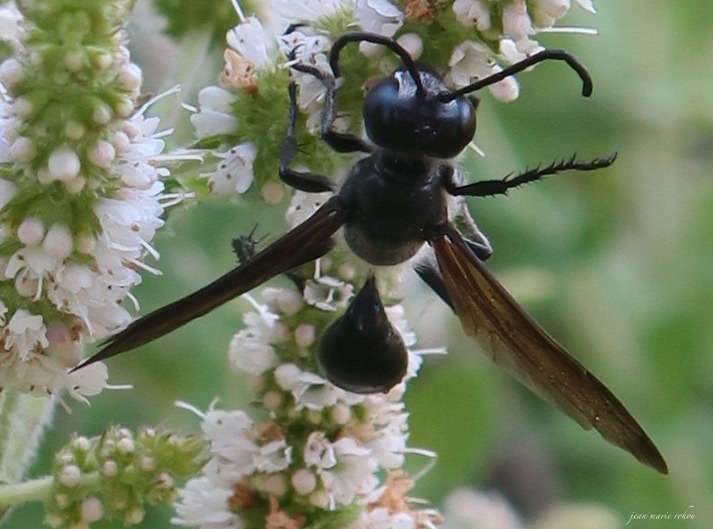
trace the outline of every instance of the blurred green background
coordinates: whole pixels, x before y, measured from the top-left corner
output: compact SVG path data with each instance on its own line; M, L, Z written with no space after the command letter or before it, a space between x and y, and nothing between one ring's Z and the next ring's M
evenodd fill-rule
M415 282L404 304L423 347L447 343L447 357L429 357L406 396L411 419L411 445L437 451L438 463L419 483L415 494L438 504L456 486L503 490L525 518L554 503L598 503L614 511L624 526L631 513L678 513L693 505L694 521L632 521L629 527L706 528L713 526L713 196L713 7L707 2L598 1L596 17L574 7L563 23L598 27L600 36L540 35L543 45L568 49L587 65L596 84L593 97L583 100L577 78L560 64L547 64L519 77L522 95L514 104L498 104L484 93L476 141L488 154L484 159L468 153L462 161L472 180L492 178L577 152L584 159L619 151L616 165L604 171L558 176L498 198L471 200L471 210L496 249L488 265L537 319L589 368L624 402L662 451L670 467L670 476L661 476L537 399L486 361L464 337L458 323L432 295ZM195 432L199 419L172 405L178 399L205 409L216 396L226 408L248 405L246 380L227 369L226 347L248 305L238 300L140 351L110 361L112 383L133 383L133 391L107 391L91 400L91 407L75 404L71 415L58 408L55 424L31 473L36 477L48 472L50 455L75 431L94 436L109 422L132 426L157 424ZM148 276L135 292L144 313L201 286L234 265L229 240L253 227L256 217L237 201L213 202L176 210L155 243L162 253L160 278ZM190 48L183 48L177 59L189 65L180 72L165 71L166 79L148 79L156 89L168 87L193 67ZM6 525L15 528L40 526L42 511L25 506ZM260 214L260 229L275 236L285 228L278 207ZM169 509L151 511L139 528L168 528ZM132 38L136 56L144 57L147 36L137 27ZM172 118L186 131L186 113ZM184 100L195 104L189 81ZM210 84L209 69L203 64L203 84ZM411 466L418 469L426 463L414 457Z

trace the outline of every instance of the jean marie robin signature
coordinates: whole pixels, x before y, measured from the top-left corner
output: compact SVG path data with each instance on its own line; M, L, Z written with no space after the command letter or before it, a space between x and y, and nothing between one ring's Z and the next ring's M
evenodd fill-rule
M666 520L692 520L696 517L692 511L695 507L692 505L687 507L685 511L677 513L672 513L668 512L662 513L642 513L632 512L629 519L626 524L627 526L632 522L653 520L657 521Z

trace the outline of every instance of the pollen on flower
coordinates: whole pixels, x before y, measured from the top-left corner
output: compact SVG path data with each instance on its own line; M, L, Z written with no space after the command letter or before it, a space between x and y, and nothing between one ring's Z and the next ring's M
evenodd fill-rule
M410 20L412 19L427 23L432 21L435 17L434 8L431 1L427 0L404 0L404 10L405 18Z
M231 49L226 49L224 55L225 65L219 79L219 86L226 88L238 88L243 90L252 95L257 94L258 88L257 77L255 71L255 65L250 61Z

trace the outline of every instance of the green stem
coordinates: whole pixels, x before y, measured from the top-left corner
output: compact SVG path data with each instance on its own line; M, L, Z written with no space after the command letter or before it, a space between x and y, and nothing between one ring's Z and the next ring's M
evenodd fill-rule
M44 477L19 483L0 485L0 513L20 504L35 501L47 502L51 500L51 494L53 490L55 480L54 476L46 476ZM81 482L77 487L83 487L97 492L101 484L101 475L97 472L92 472L82 475Z
M0 393L0 482L11 483L19 481L32 461L45 429L52 417L55 401L46 397L35 397L21 393L15 389L6 389Z
M36 479L26 482L0 486L0 513L16 505L33 501L40 501L45 502L49 499L54 481L52 476L45 477Z

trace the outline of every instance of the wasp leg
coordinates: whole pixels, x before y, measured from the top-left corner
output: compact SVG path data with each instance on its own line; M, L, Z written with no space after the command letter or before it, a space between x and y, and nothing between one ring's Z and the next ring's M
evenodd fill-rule
M337 118L337 109L336 94L337 92L336 81L334 77L326 74L314 66L298 63L291 66L292 69L313 76L321 82L325 89L325 97L324 108L321 119L321 137L335 152L344 153L362 152L369 153L373 151L373 147L361 138L353 134L343 133L338 132L333 129L334 123Z
M279 176L282 181L288 185L298 190L309 193L316 193L333 191L331 180L326 176L319 174L306 171L297 171L290 168L289 165L298 153L298 145L295 130L297 117L296 86L294 82L291 82L288 87L288 91L290 99L288 134L283 143L281 149L279 163Z
M608 167L614 162L617 156L616 152L605 157L594 159L590 161L581 161L572 156L569 160L564 159L553 163L543 168L538 166L532 169L527 169L523 172L515 176L509 175L500 180L487 180L457 187L452 180L446 180L445 184L447 192L456 196L465 196L480 197L498 195L505 195L509 190L520 186L566 170L589 171Z

